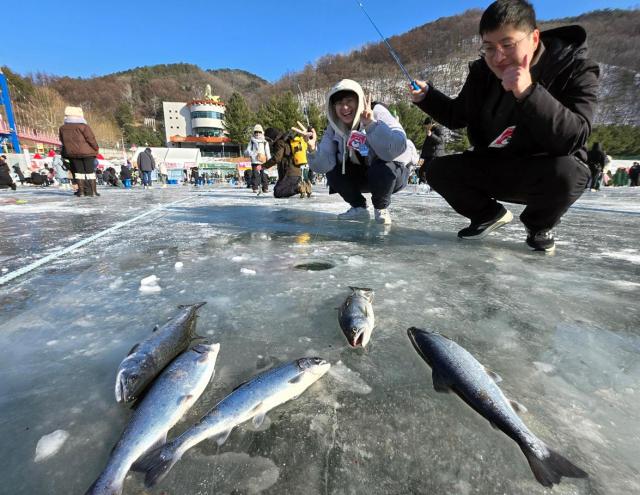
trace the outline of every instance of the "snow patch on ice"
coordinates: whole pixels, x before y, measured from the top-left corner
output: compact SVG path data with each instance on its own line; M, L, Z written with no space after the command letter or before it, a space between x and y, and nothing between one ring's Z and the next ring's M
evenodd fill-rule
M240 271L241 271L242 274L247 275L252 275L250 276L256 275L256 271L252 269L242 267Z
M122 277L119 277L109 284L109 289L113 290L118 288L123 284L123 280Z
M240 262L244 261L245 258L242 256L233 256L231 259L232 262Z
M402 286L407 284L408 282L404 280L399 280L396 282L389 282L385 283L385 288L392 289L394 289Z
M142 279L141 278L140 285L143 286L149 286L156 285L159 279L155 275L151 275Z
M331 366L328 373L341 385L349 390L359 394L369 394L372 390L370 386L361 378L359 373L351 370L340 361L338 361L335 365Z
M159 278L153 275L141 279L140 284L139 291L144 294L150 294L157 293L161 292L161 288L158 284Z
M349 256L347 259L347 264L351 266L355 266L359 267L364 265L365 263L365 258L359 255L352 255L354 256Z
M182 262L179 261L174 264L174 269L179 272L180 271L182 270L184 266L183 262Z
M536 369L541 372L546 373L551 373L555 371L555 367L552 365L547 363L535 361L533 363Z
M66 430L57 430L42 437L38 442L36 448L34 462L39 462L48 458L56 454L61 448L70 435Z
M54 339L54 340L47 341L46 344L47 346L51 346L56 345L59 341Z

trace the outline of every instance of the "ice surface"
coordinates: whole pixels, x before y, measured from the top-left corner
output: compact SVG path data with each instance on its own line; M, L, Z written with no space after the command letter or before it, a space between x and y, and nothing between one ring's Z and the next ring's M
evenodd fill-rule
M255 197L248 190L221 187L208 189L170 188L145 192L102 188L100 198L75 198L56 190L24 188L16 194L0 190L0 196L23 198L26 204L0 204L0 265L10 272L149 209L183 199L0 287L0 457L1 491L15 495L83 493L103 468L131 413L114 402L113 385L117 367L131 347L174 313L179 304L206 301L197 320L197 333L222 344L214 378L196 405L170 433L170 438L185 430L239 384L263 369L303 356L320 356L332 362L331 371L296 399L273 410L257 432L250 423L236 428L222 447L206 441L189 451L154 493L199 494L261 493L270 494L544 494L550 492L536 483L519 448L503 434L495 430L453 394L434 393L430 371L405 337L408 326L429 327L453 338L504 379L500 384L506 395L529 408L522 419L544 441L591 474L590 480L564 480L552 493L564 495L640 493L640 339L638 299L640 292L640 188L617 188L586 194L566 215L557 230L558 247L555 256L533 255L524 245L525 230L517 220L479 243L458 240L455 232L467 224L436 195L412 186L393 197L391 228L334 219L347 208L339 198L318 187L311 199ZM367 349L350 349L337 323L337 309L349 293L348 285L375 289L376 326ZM62 424L70 436L54 456L34 464L34 446ZM162 292L141 295L139 281L152 275L161 281ZM141 476L133 472L125 483L125 494L144 493ZM328 263L334 268L319 271L294 269L299 263ZM510 204L516 218L522 207ZM256 273L245 277L242 267Z
M42 437L38 442L36 448L34 462L40 462L56 454L62 447L69 436L68 432L64 430L57 430Z

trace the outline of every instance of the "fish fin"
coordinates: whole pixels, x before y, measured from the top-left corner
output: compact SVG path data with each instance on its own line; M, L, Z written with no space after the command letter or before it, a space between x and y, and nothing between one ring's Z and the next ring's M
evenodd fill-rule
M437 392L446 393L450 392L450 384L438 373L434 370L432 370L432 379L434 388Z
M547 448L549 454L542 459L538 458L532 450L521 446L523 452L537 481L542 485L546 487L550 487L560 482L562 477L579 478L584 478L588 477L588 473L579 468L561 455Z
M490 376L495 383L499 383L503 381L503 380L500 375L499 375L495 372L489 368L485 366L484 369L486 373Z
M137 472L145 472L148 468L146 464L146 461L153 456L156 451L161 451L167 444L167 433L164 433L161 437L142 454L132 465L130 469Z
M254 416L252 422L255 428L259 428L263 423L267 413L261 412Z
M194 396L191 394L181 396L178 400L178 405L181 405L192 399Z
M178 305L179 310L180 309L183 309L192 307L196 310L205 305L206 304L206 300L205 302L201 302L192 304L184 304Z
M130 350L128 353L128 355L130 355L132 354L139 348L140 344L138 343L136 343Z
M215 436L213 439L217 444L218 446L222 446L227 440L229 437L231 433L232 429L228 429Z
M528 411L526 407L522 404L514 400L508 399L509 402L511 406L516 413L527 413Z
M160 327L156 324L152 330L152 332L156 332L159 328Z
M303 379L304 373L300 373L293 378L288 381L288 383L293 384L299 383Z
M145 487L150 488L154 486L165 478L171 468L181 459L181 455L178 455L172 442L161 447L149 452L136 461L132 467L133 471L145 472Z

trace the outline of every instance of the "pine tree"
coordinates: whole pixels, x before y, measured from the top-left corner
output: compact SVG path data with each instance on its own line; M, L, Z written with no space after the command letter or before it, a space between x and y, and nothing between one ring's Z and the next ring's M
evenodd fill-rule
M397 114L397 117L405 131L408 138L412 140L416 147L416 148L420 149L425 138L425 130L423 124L426 114L413 105L406 102L400 102L396 104L390 105L389 109Z
M240 93L234 92L226 104L224 125L229 137L233 142L241 145L242 147L249 142L253 126L256 120L254 115L249 108L244 98Z
M273 127L285 132L287 131L299 121L304 122L304 117L301 111L297 100L292 92L288 91L282 94L274 96L265 104L262 105L257 114L257 120L264 128Z

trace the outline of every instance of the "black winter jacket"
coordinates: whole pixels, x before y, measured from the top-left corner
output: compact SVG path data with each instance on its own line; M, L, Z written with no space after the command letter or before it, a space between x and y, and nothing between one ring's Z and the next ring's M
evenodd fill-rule
M431 136L426 136L422 148L420 158L428 161L436 157L444 155L444 140L442 136L442 131L440 127L434 126L431 130Z
M590 132L597 96L599 69L598 64L587 58L586 32L581 26L573 25L553 29L541 33L544 50L538 61L531 69L533 84L531 92L521 101L517 101L511 92L505 92L500 81L493 73L482 58L470 63L470 72L458 97L450 98L430 86L425 97L417 106L448 128L457 129L466 127L470 142L476 152L493 152L504 153L514 156L528 156L540 154L554 156L576 155L584 162L587 157L585 145ZM501 92L502 98L512 98L514 111L507 117L506 126L516 126L511 139L504 148L488 148L498 136L488 132L483 124L483 116L491 115L485 106L490 96Z

